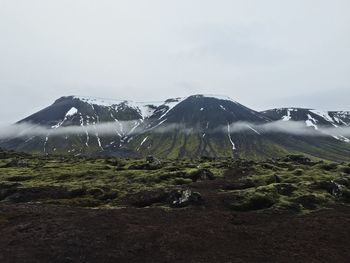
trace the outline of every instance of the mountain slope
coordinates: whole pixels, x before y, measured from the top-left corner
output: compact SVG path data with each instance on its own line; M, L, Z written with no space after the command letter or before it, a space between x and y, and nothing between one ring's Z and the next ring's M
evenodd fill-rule
M203 155L216 157L225 156L237 156L237 151L236 141L248 141L247 136L252 138L260 136L256 131L252 130L244 132L244 134L231 134L229 125L234 122L245 121L257 123L266 123L270 120L261 114L246 107L226 97L195 95L187 98L182 101L166 114L157 119L152 125L156 124L157 129L164 130L163 132L156 132L152 129L138 136L130 143L131 147L145 154L156 154L162 156L172 157L176 158L180 157L194 157ZM166 130L170 126L174 128Z
M53 130L73 126L81 126L83 131L85 127L94 127L102 123L114 122L119 126L114 135L104 136L99 136L97 129L93 132L86 130L84 135L50 136L50 130L45 137L39 136L35 136L23 139L9 140L2 143L4 147L23 151L51 153L55 152L60 153L91 153L102 150L106 147L116 143L120 148L128 138L128 134L134 129L142 123L144 119L153 114L157 106L126 101L118 101L83 97L70 96L64 97L57 100L50 106L18 122L19 123L28 123L37 124ZM164 109L167 109L167 103L160 103Z
M310 109L294 108L281 108L279 109L275 109L269 110L262 112L263 115L273 120L294 121L305 122L306 127L311 127L317 130L321 127L339 128L339 129L350 126L350 112L346 112L344 111L340 112L332 111L330 112ZM350 139L338 134L335 130L330 136L337 140L346 142L350 142Z
M226 97L209 95L195 95L185 98L168 99L162 102L145 103L73 96L63 97L57 100L50 106L18 122L19 125L29 123L35 126L44 127L44 133L35 135L11 138L0 141L0 147L22 151L49 154L61 154L88 155L92 154L116 156L144 156L150 154L162 157L177 158L205 156L220 157L242 157L258 159L268 157L275 157L290 153L301 153L316 157L334 160L350 160L350 139L335 133L317 136L307 136L276 132L269 133L261 131L258 127L278 121L296 121L304 123L306 128L319 132L319 127L331 127L341 129L350 125L350 112L323 112L314 110L293 108L274 109L262 112L258 112L248 108ZM244 130L233 131L232 123L244 123ZM74 128L76 132L68 132L67 128Z

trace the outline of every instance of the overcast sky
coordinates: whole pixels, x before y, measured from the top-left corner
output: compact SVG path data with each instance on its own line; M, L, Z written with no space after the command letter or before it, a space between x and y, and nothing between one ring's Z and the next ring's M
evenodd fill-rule
M350 0L157 0L0 0L0 122L14 122L50 104L58 97L71 94L140 101L152 101L201 93L226 95L253 109L262 110L275 107L290 106L308 107L333 110L350 110Z

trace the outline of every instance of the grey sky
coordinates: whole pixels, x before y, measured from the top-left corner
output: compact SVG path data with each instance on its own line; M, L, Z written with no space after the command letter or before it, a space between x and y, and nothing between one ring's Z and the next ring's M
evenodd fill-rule
M71 94L143 101L165 99L171 97L202 93L226 95L256 110L285 106L296 106L335 110L350 110L348 99L350 95L350 0L186 0L93 0L0 0L0 73L1 103L0 122L14 122L50 104L58 97Z

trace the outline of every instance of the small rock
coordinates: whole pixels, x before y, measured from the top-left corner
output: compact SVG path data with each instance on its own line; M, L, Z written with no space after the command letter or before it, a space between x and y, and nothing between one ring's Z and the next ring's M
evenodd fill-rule
M326 190L328 193L334 196L339 197L342 195L343 189L346 187L333 181L323 181L321 182L316 183L315 188Z
M183 207L190 205L199 205L203 204L203 200L201 196L198 192L193 192L189 189L184 189L186 190L179 190L172 193L170 199L170 206L174 208L178 208Z
M161 161L155 157L150 155L146 157L146 162L149 164L156 165L160 165L161 163Z

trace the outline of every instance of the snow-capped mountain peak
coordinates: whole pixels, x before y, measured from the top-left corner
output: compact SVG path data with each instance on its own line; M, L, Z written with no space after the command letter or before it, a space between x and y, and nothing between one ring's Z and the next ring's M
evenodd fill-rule
M276 152L283 153L292 149L296 152L300 152L322 156L327 149L339 157L350 156L350 148L343 142L350 142L345 133L336 131L350 126L350 112L321 111L317 110L288 107L258 112L246 107L226 96L207 94L198 94L192 96L168 99L163 101L141 102L126 100L119 100L82 96L68 96L59 98L51 105L19 122L43 126L45 131L39 135L25 138L15 138L4 142L0 140L0 146L14 150L42 152L46 154L55 153L84 154L97 153L120 156L138 154L154 154L162 156L180 157L213 156L239 156L256 155L273 156ZM293 121L304 123L305 129L317 135L311 137L300 134L284 134L279 132L271 134L258 127L273 127L275 120L281 125L289 125ZM242 131L235 123L245 126ZM329 133L325 133L324 127L329 127Z

